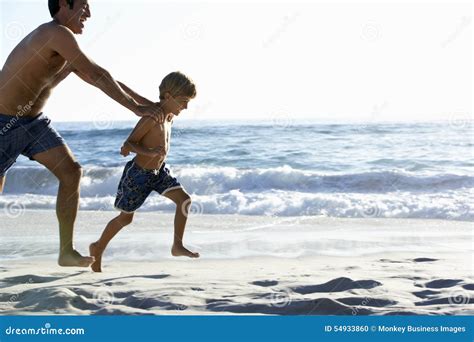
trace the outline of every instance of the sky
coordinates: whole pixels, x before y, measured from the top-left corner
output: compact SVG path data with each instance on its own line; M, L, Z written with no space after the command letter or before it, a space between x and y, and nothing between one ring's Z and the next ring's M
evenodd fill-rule
M180 117L184 120L235 121L273 121L278 120L340 122L430 121L472 117L472 5L468 2L363 2L352 1L340 2L203 1L123 1L89 0L92 15L78 41L84 52L98 64L109 71L114 77L149 99L158 101L158 85L168 72L179 70L190 76L197 83L198 95ZM44 111L56 121L135 120L134 114L117 104L98 89L72 75L56 88ZM38 25L50 20L46 0L30 1L0 0L0 62L1 66L15 45Z

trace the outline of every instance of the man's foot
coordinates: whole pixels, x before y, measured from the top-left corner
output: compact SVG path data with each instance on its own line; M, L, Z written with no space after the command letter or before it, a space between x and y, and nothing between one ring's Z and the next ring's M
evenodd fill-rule
M200 257L199 253L195 253L190 251L187 249L182 245L173 245L171 252L172 255L177 257L178 256L186 256L192 258L198 258Z
M75 250L73 250L69 252L62 252L59 257L58 262L59 265L65 267L89 267L94 261L94 257L84 257L79 253Z
M102 272L101 266L101 262L103 251L103 249L99 248L97 244L98 243L92 243L89 247L90 255L94 257L95 258L95 262L91 265L92 270L95 272Z

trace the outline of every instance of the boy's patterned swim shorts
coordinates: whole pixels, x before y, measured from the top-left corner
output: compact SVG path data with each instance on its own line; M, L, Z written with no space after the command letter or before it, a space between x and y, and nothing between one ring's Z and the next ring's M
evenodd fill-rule
M182 187L175 177L172 176L170 171L164 163L159 170L152 170L144 169L139 166L131 159L126 165L121 179L118 188L115 204L115 208L128 213L132 213L142 206L143 203L153 190L162 195L172 190L177 189Z

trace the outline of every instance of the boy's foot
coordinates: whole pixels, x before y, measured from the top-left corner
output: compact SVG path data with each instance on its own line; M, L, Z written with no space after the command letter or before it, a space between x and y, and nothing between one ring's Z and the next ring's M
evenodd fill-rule
M96 262L92 263L91 267L94 272L102 272L101 266L101 262L103 251L103 250L98 247L96 243L92 243L89 247L90 255L94 257Z
M183 246L175 245L172 246L171 253L172 255L177 257L178 256L186 256L192 258L198 258L200 257L199 253L195 253L190 251Z
M61 253L58 260L58 264L61 266L66 267L88 267L94 262L94 258L92 257L84 257L79 253L75 250L70 251L72 252L65 252Z

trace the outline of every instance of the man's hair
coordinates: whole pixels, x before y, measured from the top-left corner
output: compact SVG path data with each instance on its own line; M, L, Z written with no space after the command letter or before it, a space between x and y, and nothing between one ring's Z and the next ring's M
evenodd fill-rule
M59 0L48 0L48 5L51 16L52 17L54 17L60 9ZM68 4L70 9L72 9L74 4L74 0L66 0L67 4Z
M195 83L188 77L182 73L178 71L169 74L163 79L159 87L160 93L160 100L163 100L166 92L169 92L171 96L185 96L190 98L194 98L197 95Z

